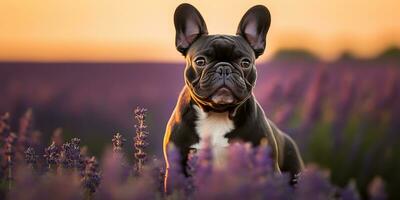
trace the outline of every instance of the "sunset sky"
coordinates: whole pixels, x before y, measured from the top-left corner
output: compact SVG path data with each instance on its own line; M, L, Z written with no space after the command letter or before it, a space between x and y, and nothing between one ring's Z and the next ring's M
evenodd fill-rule
M175 9L182 1L162 0L156 1L148 0L144 1L122 0L0 0L0 60L7 61L140 61L173 62L183 59L175 49L174 40L173 13ZM359 57L372 57L391 45L400 46L400 0L373 0L369 1L361 0L337 0L333 1L307 0L234 1L200 0L189 2L199 9L205 19L210 33L219 33L234 34L240 19L249 7L258 4L263 4L269 8L272 16L272 23L267 38L267 52L261 59L269 59L277 50L289 48L301 48L309 50L324 59L334 59L344 51L349 51Z

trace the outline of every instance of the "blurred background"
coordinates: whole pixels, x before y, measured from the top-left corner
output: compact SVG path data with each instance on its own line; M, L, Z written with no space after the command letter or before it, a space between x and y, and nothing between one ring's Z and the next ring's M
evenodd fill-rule
M331 171L331 180L342 187L353 179L364 194L368 182L375 176L381 176L386 183L391 199L399 199L400 167L400 24L399 1L391 0L373 1L353 0L324 1L311 0L297 1L287 0L255 1L219 1L203 0L190 2L200 10L211 34L219 33L234 34L241 18L248 8L259 3L269 7L272 17L272 23L267 38L267 51L257 61L258 77L255 95L270 118L295 139L306 162L315 163ZM174 42L173 12L181 1L137 1L87 0L83 1L51 0L1 0L0 8L0 113L11 112L12 130L17 131L20 118L28 108L33 108L34 130L40 131L42 143L48 146L52 132L57 128L62 127L65 138L79 137L92 154L100 155L106 145L110 145L113 133L119 132L128 139L126 151L131 152L134 133L133 109L140 106L148 109L148 128L151 137L149 151L156 156L160 156L164 128L183 84L184 59L175 49Z

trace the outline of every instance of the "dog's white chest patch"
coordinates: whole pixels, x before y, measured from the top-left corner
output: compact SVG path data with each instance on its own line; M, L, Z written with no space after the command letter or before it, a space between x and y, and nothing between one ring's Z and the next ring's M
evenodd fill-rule
M223 136L234 129L234 125L233 120L229 119L228 112L222 113L211 112L205 113L202 109L195 105L193 106L197 113L198 119L195 123L196 126L195 129L197 133L200 138L200 142L192 146L192 148L199 149L203 147L205 139L208 138L210 142L211 147L213 151L214 160L218 162L219 159L225 157L225 150L228 146L228 139Z

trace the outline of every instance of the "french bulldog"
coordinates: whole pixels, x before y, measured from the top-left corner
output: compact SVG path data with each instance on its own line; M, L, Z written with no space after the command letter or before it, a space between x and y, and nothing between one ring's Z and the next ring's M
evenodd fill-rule
M231 143L238 140L250 143L254 146L258 146L265 139L272 150L272 157L275 163L274 168L277 172L289 172L293 177L303 170L303 162L295 142L266 117L261 107L257 101L252 91L255 85L257 75L255 61L264 52L266 45L266 36L270 26L271 19L269 10L265 6L259 5L250 8L244 15L239 24L236 35L209 35L205 21L197 9L189 4L181 4L176 9L174 16L174 21L176 32L175 44L178 51L185 57L186 65L184 72L185 84L180 94L175 108L167 125L163 143L163 150L168 172L169 165L167 152L169 143L173 143L180 153L182 168L187 176L186 169L189 151L201 148L206 140L212 147L215 160L223 156L223 150Z

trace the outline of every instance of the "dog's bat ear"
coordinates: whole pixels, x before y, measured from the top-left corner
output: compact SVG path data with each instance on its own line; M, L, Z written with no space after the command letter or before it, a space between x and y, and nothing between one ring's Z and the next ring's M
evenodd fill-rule
M193 6L187 3L183 3L176 8L174 15L174 22L176 33L175 44L178 51L185 55L186 55L187 51L192 43L202 35L207 35L208 31L204 20L199 11Z
M270 11L263 5L258 5L251 8L245 13L240 22L236 34L242 36L250 45L254 51L256 58L261 55L262 55L265 49L266 43L266 35L269 29L271 21Z

